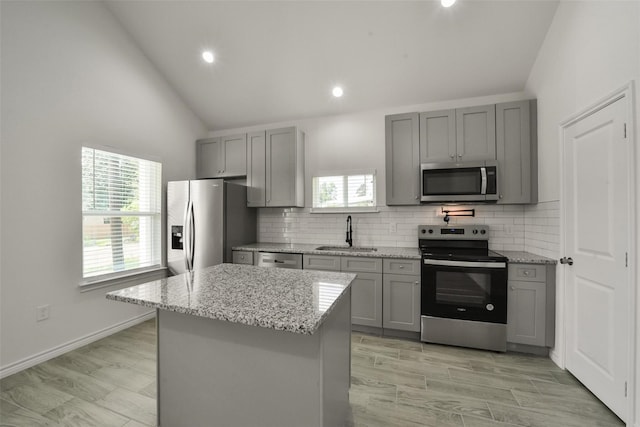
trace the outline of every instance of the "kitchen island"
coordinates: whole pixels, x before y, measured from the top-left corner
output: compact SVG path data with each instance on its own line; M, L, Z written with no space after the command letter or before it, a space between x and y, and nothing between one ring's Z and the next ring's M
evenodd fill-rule
M222 264L216 266L108 293L108 299L156 308L158 336L158 423L162 426L340 426L345 424L349 411L348 391L350 380L350 285L356 274L260 268L242 265Z

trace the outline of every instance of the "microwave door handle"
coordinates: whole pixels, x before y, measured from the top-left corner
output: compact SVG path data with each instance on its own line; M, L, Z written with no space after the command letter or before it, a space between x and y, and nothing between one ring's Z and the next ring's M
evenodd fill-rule
M481 193L482 195L486 195L487 187L487 176L486 167L482 167L480 168L481 174Z

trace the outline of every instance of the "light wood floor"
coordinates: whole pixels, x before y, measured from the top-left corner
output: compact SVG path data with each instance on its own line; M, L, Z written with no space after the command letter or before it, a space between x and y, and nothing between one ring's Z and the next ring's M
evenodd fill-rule
M387 426L482 427L537 426L554 427L623 426L622 422L597 400L568 373L557 368L549 359L515 354L503 354L427 344L405 340L384 338L354 333L352 337L352 384L350 395L352 414L349 424L355 426ZM151 320L6 378L0 381L0 426L118 426L135 427L155 425L156 400L155 323Z

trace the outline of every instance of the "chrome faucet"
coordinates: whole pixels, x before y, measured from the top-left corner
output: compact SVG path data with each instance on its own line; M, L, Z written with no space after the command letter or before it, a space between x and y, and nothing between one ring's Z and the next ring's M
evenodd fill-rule
M350 214L347 218L347 224L346 239L346 243L348 243L349 247L352 247L353 240L352 237L353 232L352 227L352 219Z

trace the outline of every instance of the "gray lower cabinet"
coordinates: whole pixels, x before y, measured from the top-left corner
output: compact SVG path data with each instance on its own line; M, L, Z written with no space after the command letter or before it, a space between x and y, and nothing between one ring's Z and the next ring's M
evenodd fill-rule
M246 134L235 135L198 140L196 143L196 154L197 158L196 177L200 179L207 178L242 176L247 174L246 151Z
M341 272L357 272L357 277L352 283L352 325L359 325L382 328L382 270L382 258L356 257L341 257Z
M382 327L382 290L383 286L382 279L382 274L370 273L357 273L357 277L352 283L352 289L351 293L352 303L351 309L352 325L359 325L375 327Z
M419 143L419 117L417 113L390 115L385 117L385 150L386 172L386 205L420 205L420 184L419 180L420 162Z
M420 332L420 276L393 274L383 274L383 293L382 297L383 305L383 328Z
M248 251L232 251L232 260L234 264L243 264L252 265L254 264L253 253L254 252Z
M497 204L520 204L537 203L537 137L536 100L522 101L498 104L496 106L496 150L498 165L498 181L499 198Z
M332 271L341 271L341 257L339 256L315 255L311 254L303 254L303 269L317 270Z
M527 264L510 264L508 274L507 329L507 342L539 347L550 347L554 345L555 337L555 265Z

